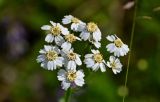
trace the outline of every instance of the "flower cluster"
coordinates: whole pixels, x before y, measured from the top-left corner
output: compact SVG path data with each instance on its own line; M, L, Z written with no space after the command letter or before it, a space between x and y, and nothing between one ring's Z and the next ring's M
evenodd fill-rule
M127 54L129 50L128 46L122 42L120 38L119 38L115 35L110 35L106 37L111 43L106 46L107 50L108 51L112 54L113 53L114 54L109 57L109 61L106 62L104 58L102 53L98 50L101 46L100 42L102 38L101 36L101 32L96 23L92 22L90 22L86 23L71 15L66 15L62 20L62 26L60 23L56 23L52 21L49 22L52 24L42 26L41 29L47 31L47 37L46 35L45 40L48 44L49 45L44 45L44 48L39 51L40 55L37 58L37 62L41 63L41 67L42 67L48 70L58 70L58 74L57 77L60 82L61 80L61 83L62 89L67 90L69 87L78 86L82 87L85 84L84 79L84 73L81 67L83 63L87 66L86 67L91 69L96 72L100 68L101 72L105 72L107 67L112 69L113 73L115 74L120 73L122 69L122 65L118 57L123 56ZM75 43L78 41L86 41L92 44L89 46L93 45L94 49L89 49L92 51L89 54L85 53L84 59L82 62L82 58L81 55L80 55L74 51L73 47L73 43ZM70 29L65 27L63 25L68 25L70 25Z

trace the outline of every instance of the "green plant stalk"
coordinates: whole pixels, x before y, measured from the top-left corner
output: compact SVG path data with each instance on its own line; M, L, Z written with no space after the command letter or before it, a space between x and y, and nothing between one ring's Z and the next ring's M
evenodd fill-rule
M65 94L65 102L70 102L71 92L71 88L68 88L68 89Z
M130 46L129 47L130 51L128 56L127 69L126 73L124 86L126 90L127 85L128 77L128 75L129 70L131 55L132 47L134 34L135 28L136 18L137 10L137 6L138 0L135 0L135 7L133 21L132 26L131 35ZM125 99L126 95L124 95L123 98L123 102L125 102Z

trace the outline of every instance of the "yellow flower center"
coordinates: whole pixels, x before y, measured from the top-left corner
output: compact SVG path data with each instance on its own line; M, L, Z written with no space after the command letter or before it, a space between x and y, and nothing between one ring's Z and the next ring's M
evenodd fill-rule
M51 61L55 60L58 56L58 54L54 51L48 51L46 54L47 59L50 61Z
M75 23L79 23L79 19L78 19L75 17L74 16L71 20L71 22Z
M103 55L99 53L95 54L94 53L93 57L96 62L101 63L103 60Z
M68 71L67 74L67 79L72 82L76 79L77 76L75 71Z
M56 26L54 27L52 27L50 31L51 31L51 33L55 36L57 36L61 34L61 30L60 27Z
M112 68L116 68L116 66L115 62L114 62L110 63L110 64Z
M89 22L87 25L87 30L90 32L95 32L97 29L98 28L96 24L92 22Z
M119 48L122 47L123 43L121 40L122 39L117 38L114 42L115 46Z
M76 53L70 52L72 53L70 53L67 55L69 60L75 60L76 58Z
M69 35L65 35L65 39L69 42L71 43L75 41L76 41L76 36L75 36L72 34L67 34Z

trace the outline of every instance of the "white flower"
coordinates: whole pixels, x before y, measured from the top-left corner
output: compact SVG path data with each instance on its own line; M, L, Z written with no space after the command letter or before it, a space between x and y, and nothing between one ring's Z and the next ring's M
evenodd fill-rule
M73 53L73 49L68 50L70 51L63 51L64 53L63 54L65 65L65 66L67 69L68 70L76 70L77 64L78 66L82 65L82 62L80 58L80 55L74 52Z
M86 25L84 30L82 31L80 35L81 39L86 40L84 41L92 39L97 42L101 40L101 32L98 27L94 22L88 22L90 23L86 23L88 24Z
M66 33L64 37L66 41L61 45L62 50L67 50L71 49L72 45L72 43L76 41L77 40L81 40L81 39L77 37L73 34L69 34L69 32L67 35Z
M60 51L56 46L44 45L44 49L42 49L38 52L41 54L37 57L37 62L41 63L41 67L42 67L49 70L53 70L57 68L58 67L62 67L64 59L63 57L59 57L58 54L59 56Z
M101 71L104 72L106 71L106 66L105 68L106 63L103 58L103 55L97 50L91 50L92 52L92 54L87 54L86 53L84 62L88 68L92 68L93 71L96 71L100 68Z
M71 25L71 29L74 31L82 31L84 28L85 27L85 23L78 19L79 18L74 17L71 15L66 15L68 16L64 16L63 20L62 18L62 23L65 24L73 23Z
M107 61L107 66L110 68L112 68L113 73L116 74L121 72L122 70L122 64L121 64L119 59L114 57L115 56L110 56L109 61L108 63Z
M69 33L68 29L64 27L58 23L55 23L51 21L50 20L51 26L49 25L44 25L40 28L43 30L49 31L49 32L46 37L45 40L46 42L50 43L54 41L55 41L55 42L58 46L62 46L61 45L64 41L63 37L60 35L63 34L64 35Z
M58 73L58 77L57 75L58 80L62 82L61 84L62 88L62 89L66 90L70 87L74 86L75 85L82 87L85 83L84 82L84 76L85 76L82 70L74 71L76 70L71 70L65 71L64 69L60 69Z
M128 45L124 44L121 40L122 39L118 38L116 35L113 35L105 37L110 41L113 43L111 43L106 46L108 52L109 50L110 53L114 53L114 56L118 56L117 57L126 55L127 54L129 50Z

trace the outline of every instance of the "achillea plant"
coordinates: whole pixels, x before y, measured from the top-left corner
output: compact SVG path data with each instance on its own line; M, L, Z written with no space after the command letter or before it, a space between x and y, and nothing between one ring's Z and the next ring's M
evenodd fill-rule
M93 22L86 23L71 15L66 15L62 20L62 24L53 22L54 21L50 21L51 24L42 26L41 29L46 31L48 32L46 38L45 36L45 40L48 44L49 45L44 45L44 48L39 51L40 55L37 58L37 62L39 62L43 68L47 69L48 70L52 70L57 71L58 75L57 76L58 80L62 82L61 83L62 89L66 90L69 88L74 88L75 86L82 87L85 83L84 76L85 78L85 73L81 66L83 62L86 66L86 68L90 68L93 72L94 71L100 70L101 72L105 72L107 68L111 68L114 74L120 73L122 70L122 65L119 59L119 57L121 57L127 54L129 50L128 46L122 42L122 40L115 35L110 35L106 37L106 40L108 40L112 43L107 44L106 47L106 51L110 52L110 56L108 59L104 59L103 54L98 50L101 46L100 42L102 38L101 36L102 34L97 24ZM86 42L90 43L89 47L90 46L94 47L94 49L90 49L90 53L83 52L86 54L82 56L75 51L72 44L76 44L77 41ZM70 28L63 27L66 25L71 25ZM84 57L84 61L81 60L81 57ZM80 35L78 36L75 35Z

